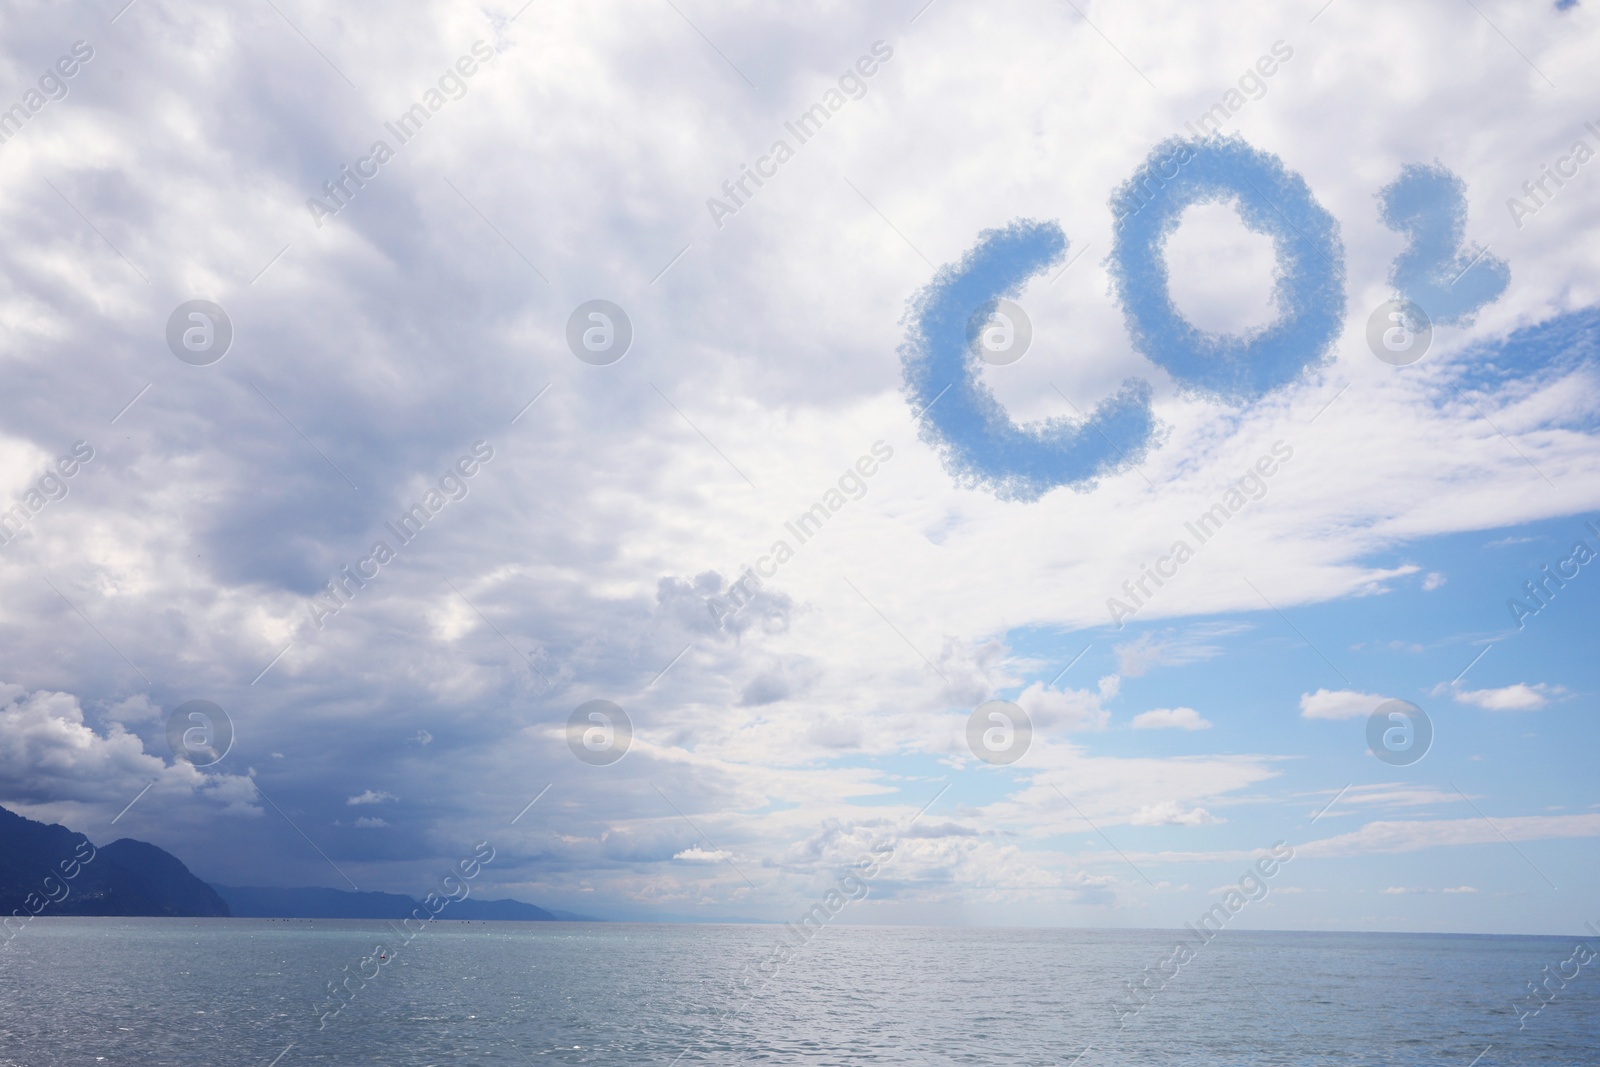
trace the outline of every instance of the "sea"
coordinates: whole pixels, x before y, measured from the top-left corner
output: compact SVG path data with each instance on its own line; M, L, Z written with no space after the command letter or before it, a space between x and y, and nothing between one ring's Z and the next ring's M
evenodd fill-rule
M117 1065L201 1067L628 1064L1019 1065L1239 1067L1243 1065L1420 1065L1458 1067L1600 1064L1600 964L1576 938L1226 931L1204 944L1185 931L939 928L832 926L806 940L786 926L593 923L433 922L408 942L385 921L73 919L40 917L0 950L0 1066ZM327 986L349 976L348 992L334 1000ZM1177 965L1173 948L1181 940L1194 947Z

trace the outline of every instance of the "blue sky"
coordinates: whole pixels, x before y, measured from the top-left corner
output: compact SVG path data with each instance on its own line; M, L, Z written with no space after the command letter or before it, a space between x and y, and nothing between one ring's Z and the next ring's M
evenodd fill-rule
M572 4L472 8L421 2L383 20L294 2L249 11L24 5L0 54L0 93L29 117L0 147L0 344L12 387L0 399L0 510L22 503L28 521L0 551L0 804L90 834L151 839L215 882L415 891L480 839L495 843L489 892L612 917L792 918L878 840L898 844L849 921L1178 927L1280 839L1297 852L1238 923L1273 928L1571 932L1595 916L1600 800L1592 775L1596 567L1591 562L1518 630L1506 603L1600 524L1597 133L1592 5L1420 2L1375 21L1359 4L1291 5L816 4L784 9L641 1L615 16ZM1421 761L1393 766L1367 751L1367 719L1388 699L1425 710L1436 737ZM235 727L227 757L199 767L169 742L168 720L186 700L214 701ZM1033 724L1027 752L997 767L968 745L968 717L989 700L1014 701ZM591 699L616 702L634 727L620 760L589 759L568 717ZM1416 361L1378 357L1380 339L1397 298L1429 315L1428 350ZM597 299L624 309L633 340L615 360L575 351ZM178 352L191 308L217 305L233 328L221 358ZM348 568L377 567L330 613L321 593ZM1027 350L988 350L993 306ZM422 534L398 539L387 525L432 499ZM1227 519L1202 545L1188 527L1221 503ZM387 127L416 104L429 114L403 141ZM802 543L788 528L820 505L826 520Z
M1074 671L1080 677L1126 670L1127 656L1147 655L1153 666L1122 683L1108 731L1095 742L1095 752L1117 758L1197 756L1220 751L1278 756L1274 777L1211 812L1229 820L1196 838L1189 829L1124 829L1116 846L1150 852L1222 850L1242 832L1301 844L1355 831L1372 820L1482 819L1489 834L1505 816L1588 815L1600 810L1592 796L1594 663L1589 655L1596 594L1582 571L1518 631L1505 603L1545 566L1570 555L1575 540L1598 541L1577 519L1561 519L1486 535L1476 533L1414 541L1387 554L1387 564L1422 568L1388 593L1293 609L1283 619L1269 609L1114 630L1016 635L1014 647L1069 660L1092 641ZM1377 857L1350 856L1296 872L1292 883L1311 893L1365 898L1359 920L1374 928L1456 929L1470 916L1490 915L1507 929L1526 929L1531 916L1570 898L1574 909L1561 917L1577 923L1594 872L1592 851L1555 839L1508 844L1498 839L1471 847L1426 849ZM1307 719L1299 703L1308 692L1363 690L1411 701L1429 712L1437 731L1429 754L1412 767L1388 767L1368 753L1364 718ZM1202 730L1135 730L1127 710L1192 706L1209 725ZM1276 901L1273 921L1318 926L1320 902L1295 896ZM1187 865L1150 863L1152 870L1175 880L1193 880ZM1565 890L1554 894L1546 876Z

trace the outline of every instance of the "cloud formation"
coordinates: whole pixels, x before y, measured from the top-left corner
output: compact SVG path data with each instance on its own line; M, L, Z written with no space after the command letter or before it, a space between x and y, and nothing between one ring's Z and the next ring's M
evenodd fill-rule
M1133 719L1131 724L1134 729L1181 729L1189 731L1208 729L1213 725L1192 708L1179 707L1177 708L1158 708L1138 714Z
M1529 684L1517 683L1509 686L1473 690L1459 687L1451 687L1449 691L1452 697L1458 703L1467 704L1493 711L1520 711L1539 710L1547 705L1551 697L1561 695L1562 689L1541 683Z
M30 517L1 550L0 802L92 833L154 839L208 877L246 883L343 884L410 892L494 829L497 892L617 918L700 913L782 918L873 833L902 833L906 845L859 915L887 921L1183 922L1185 892L1152 868L1153 889L1119 857L1252 854L1358 781L1307 837L1366 823L1450 826L1466 810L1451 780L1506 826L1576 800L1583 784L1542 770L1593 741L1573 695L1596 688L1563 613L1589 609L1583 577L1434 707L1437 747L1399 783L1368 754L1360 720L1389 692L1416 695L1464 668L1520 589L1600 499L1600 314L1593 285L1600 207L1576 185L1514 226L1503 206L1592 119L1580 91L1552 94L1471 9L1430 1L1371 19L1335 4L1312 25L1256 4L1092 12L1149 85L1068 7L934 5L918 18L874 6L689 12L703 38L668 6L532 5L521 15L426 1L380 19L327 9L131 7L110 27L69 6L21 0L0 53L19 93L82 38L95 55L0 148L0 303L11 388L0 401L0 513L20 504ZM1117 633L1104 604L1281 439L1295 458ZM1401 369L1375 360L1364 333L1372 309L1480 251L1421 363ZM764 186L745 180L737 217L711 218L704 201L830 92L879 39L895 53ZM1534 63L1578 87L1596 41L1582 14L1542 6L1505 27ZM188 699L214 700L234 720L235 749L211 769L172 760L163 724ZM963 735L973 707L1012 698L1035 720L1034 746L1014 767L979 765ZM1365 914L1339 886L1415 883L1352 847L1304 866L1334 924ZM602 768L574 757L565 724L587 699L616 701L635 727L626 757ZM569 316L598 297L626 310L634 342L609 366L580 361L566 343ZM224 308L234 330L225 356L197 366L167 347L173 311L200 298ZM853 497L734 613L733 588L829 491ZM1032 346L1009 366L977 357L971 333L1000 298L1028 316ZM1225 136L1181 165L1157 148L1220 96ZM1235 57L1282 38L1296 57L1245 107ZM1499 871L1471 869L1483 928L1522 930ZM840 478L880 441L894 450L859 497ZM444 479L477 440L495 450L470 481ZM401 547L383 531L420 503L430 519ZM1412 196L1385 225L1383 187L1416 174ZM401 113L414 116L390 159L371 148ZM1511 743L1529 721L1486 713L1540 707L1539 737ZM95 453L68 479L57 464L81 441ZM1464 866L1496 845L1460 834ZM1518 282L1488 300L1501 259ZM374 579L376 538L396 551ZM1143 206L1118 220L1130 184Z
M1333 690L1319 689L1313 693L1303 694L1300 699L1300 710L1302 718L1313 719L1338 720L1367 717L1388 698L1373 694L1347 690Z

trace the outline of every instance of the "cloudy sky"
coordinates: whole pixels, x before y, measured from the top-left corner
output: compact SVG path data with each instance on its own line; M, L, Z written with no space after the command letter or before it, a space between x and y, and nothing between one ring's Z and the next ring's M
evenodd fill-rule
M1295 851L1239 926L1562 933L1600 919L1595 634L1600 537L1600 160L1596 5L1508 0L1290 4L932 3L716 5L697 0L334 8L292 0L225 6L98 0L10 5L0 58L0 314L8 387L1 395L0 804L89 834L155 841L215 883L423 891L480 840L493 843L486 892L609 918L795 918L877 841L894 852L841 921L1161 927L1192 920L1276 841ZM232 724L231 750L211 765L169 740L169 719L188 700L212 701ZM1387 300L1429 314L1425 355L1379 359ZM604 738L567 724L592 699L614 702L633 728ZM1027 715L1026 750L984 711L996 699ZM1007 329L1032 335L1021 358L980 356ZM1165 161L1204 115L1224 135ZM985 318L1001 296L1027 320ZM421 533L390 529L417 506Z

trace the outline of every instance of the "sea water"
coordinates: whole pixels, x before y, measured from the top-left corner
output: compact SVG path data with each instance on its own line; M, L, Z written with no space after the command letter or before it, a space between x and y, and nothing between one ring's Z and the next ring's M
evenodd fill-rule
M831 927L807 940L781 926L435 922L409 942L385 921L42 919L31 922L0 956L0 1066L298 1067L302 1065L571 1064L1046 1065L1452 1065L1600 1065L1600 961L1573 964L1576 938L1227 931L1208 943L1172 931ZM1183 966L1163 965L1180 939L1195 945ZM327 987L354 975L336 1000Z

